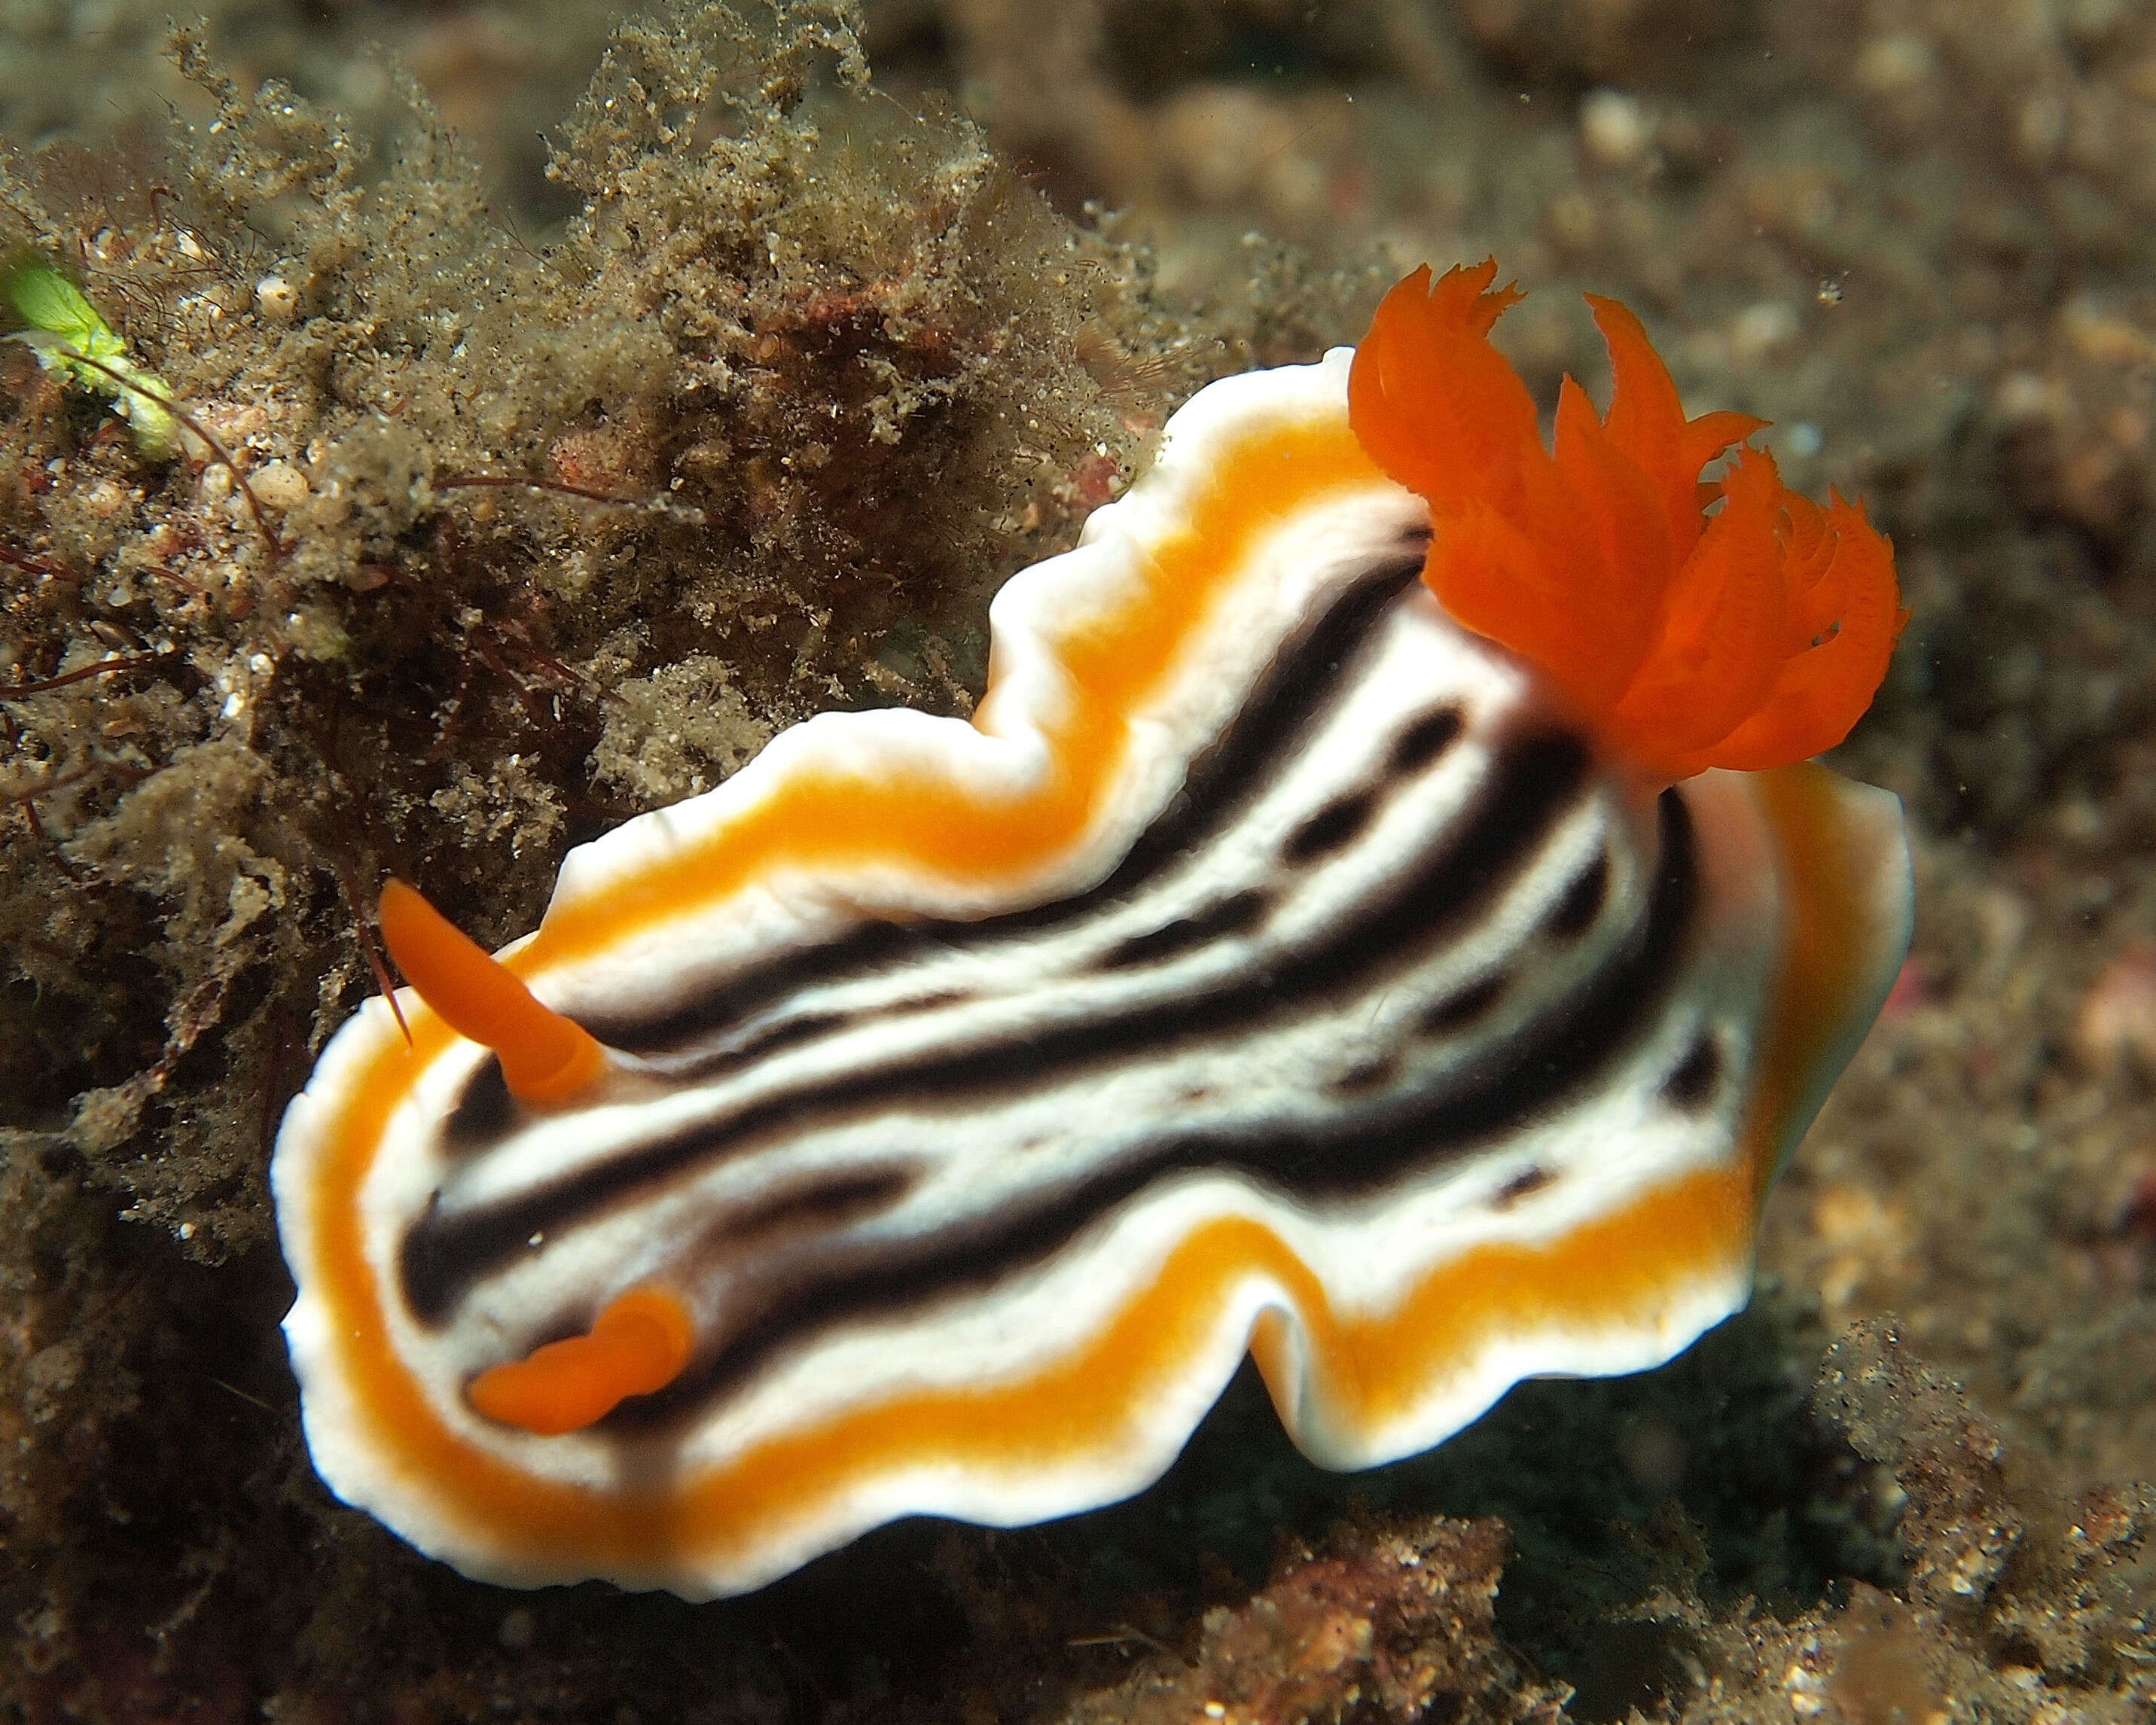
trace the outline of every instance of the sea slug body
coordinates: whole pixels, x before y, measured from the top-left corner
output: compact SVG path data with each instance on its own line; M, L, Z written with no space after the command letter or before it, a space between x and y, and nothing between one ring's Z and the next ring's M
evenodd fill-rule
M1907 942L1911 887L1898 804L1801 760L1839 739L1871 699L1898 623L1889 555L1854 508L1796 499L1749 449L1702 496L1701 469L1758 424L1731 414L1688 422L1636 324L1601 303L1620 381L1606 419L1568 390L1551 454L1486 333L1502 303L1486 267L1396 289L1364 350L1212 384L1173 416L1155 467L1090 521L1078 549L1017 575L994 602L989 688L971 723L897 710L822 716L783 735L719 790L639 819L571 854L539 930L490 959L400 886L382 904L411 1040L377 999L337 1034L285 1119L272 1168L281 1236L300 1292L285 1324L315 1464L336 1492L474 1577L526 1586L596 1576L701 1598L754 1589L882 1522L914 1512L1022 1523L1114 1500L1157 1478L1249 1352L1296 1443L1323 1466L1361 1468L1435 1445L1527 1373L1628 1372L1666 1360L1747 1298L1759 1204L1885 995Z

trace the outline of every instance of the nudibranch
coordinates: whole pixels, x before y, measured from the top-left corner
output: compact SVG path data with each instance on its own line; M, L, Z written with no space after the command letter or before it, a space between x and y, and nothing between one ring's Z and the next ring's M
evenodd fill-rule
M1359 1469L1434 1445L1526 1375L1621 1373L1663 1362L1746 1300L1764 1192L1878 1009L1907 944L1912 891L1898 803L1804 761L1840 739L1875 692L1900 621L1889 550L1855 506L1789 493L1738 414L1691 418L1630 315L1595 301L1616 374L1606 416L1568 382L1546 450L1529 395L1486 339L1507 301L1487 265L1395 288L1361 350L1213 383L1173 416L1153 467L1087 524L1078 548L1017 575L993 603L988 689L970 722L897 710L822 715L781 735L728 783L572 851L537 932L490 957L403 886L381 903L409 1035L377 999L334 1036L282 1125L271 1176L297 1299L285 1322L314 1463L333 1491L474 1577L525 1586L597 1577L700 1599L754 1589L886 1520L917 1513L1013 1525L1124 1497L1162 1474L1247 1352L1301 1449L1326 1467Z

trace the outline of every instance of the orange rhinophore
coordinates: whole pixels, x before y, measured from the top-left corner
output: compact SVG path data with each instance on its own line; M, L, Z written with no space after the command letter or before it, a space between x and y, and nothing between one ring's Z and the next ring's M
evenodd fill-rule
M467 1393L473 1409L489 1419L547 1437L578 1430L594 1424L630 1396L654 1393L675 1379L690 1356L695 1335L690 1317L679 1298L662 1289L644 1286L626 1291L607 1305L587 1334L542 1345L524 1359L490 1368L473 1380Z
M1559 393L1553 450L1543 449L1528 392L1487 336L1520 290L1493 288L1493 259L1431 280L1426 265L1396 285L1381 303L1350 372L1349 415L1354 434L1386 473L1429 501L1435 532L1423 578L1458 623L1525 657L1613 748L1648 776L1674 783L1712 766L1758 770L1803 760L1841 742L1876 693L1902 621L1889 547L1856 505L1834 495L1824 509L1784 485L1768 453L1740 446L1721 479L1701 482L1701 470L1767 424L1733 411L1685 418L1676 388L1635 317L1613 300L1588 296L1611 355L1615 388L1608 413L1599 416L1569 376Z
M377 911L382 937L398 968L422 999L459 1034L497 1054L508 1091L520 1100L544 1105L560 1102L583 1090L603 1070L605 1057L596 1041L576 1023L540 1004L521 981L440 915L415 888L393 878L383 888Z

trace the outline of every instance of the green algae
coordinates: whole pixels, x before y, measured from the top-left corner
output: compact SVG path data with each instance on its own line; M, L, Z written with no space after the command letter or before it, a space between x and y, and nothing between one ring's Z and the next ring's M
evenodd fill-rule
M128 419L139 449L151 458L170 454L177 447L178 426L172 413L169 388L133 361L126 345L79 287L53 263L34 253L20 253L0 263L0 299L13 310L20 326L11 336L31 347L43 365L93 393L114 398L119 411Z

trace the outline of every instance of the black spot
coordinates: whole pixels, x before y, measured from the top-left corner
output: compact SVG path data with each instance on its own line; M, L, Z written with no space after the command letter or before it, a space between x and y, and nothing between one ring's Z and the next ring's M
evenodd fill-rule
M474 1073L457 1105L444 1123L444 1138L450 1146L465 1147L492 1142L507 1132L514 1118L515 1105L508 1091L499 1058L490 1054Z
M1252 888L1234 894L1204 909L1120 942L1099 961L1104 969L1159 961L1205 945L1217 938L1248 932L1261 919L1268 906L1267 894Z
M1556 938L1574 940L1591 926L1606 902L1611 870L1607 851L1603 851L1568 886L1549 919L1549 931Z
M1291 865L1301 865L1336 850L1353 839L1368 823L1375 802L1370 792L1363 791L1344 796L1327 805L1299 825L1284 842L1282 856Z
M1350 1067L1332 1080L1329 1087L1337 1095L1353 1095L1362 1093L1389 1083L1399 1075L1399 1061L1389 1055L1365 1060Z
M1428 714L1409 725L1395 741L1386 764L1389 773L1398 777L1409 775L1423 771L1445 752L1460 735L1465 726L1464 716L1458 706L1449 706Z
M1671 1106L1689 1111L1702 1108L1712 1101L1721 1076L1722 1055L1711 1031L1701 1030L1686 1055L1665 1081L1661 1093Z
M1504 992L1507 981L1502 974L1491 974L1434 1004L1423 1013L1419 1026L1424 1034L1445 1035L1462 1029L1486 1014Z
M1543 1189L1554 1183L1558 1177L1554 1170L1537 1165L1527 1168L1508 1179L1492 1197L1491 1208L1501 1211L1508 1209L1522 1199Z

